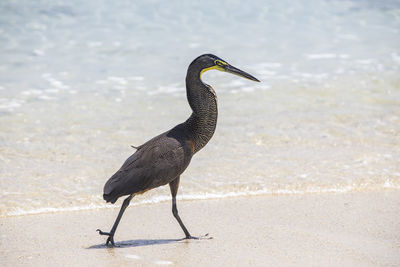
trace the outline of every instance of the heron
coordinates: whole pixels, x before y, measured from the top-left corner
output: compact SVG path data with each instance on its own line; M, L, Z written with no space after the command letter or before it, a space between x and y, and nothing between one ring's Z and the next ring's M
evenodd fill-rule
M212 54L203 54L192 61L188 68L186 78L186 89L187 97L192 113L186 121L155 137L143 144L135 148L136 152L129 157L120 168L105 184L103 197L105 201L114 204L121 196L128 196L123 202L118 215L110 231L104 232L97 228L98 234L108 236L106 246L115 246L114 235L123 214L134 196L164 185L169 184L172 200L172 213L185 234L185 239L199 239L190 234L179 216L176 201L177 194L181 175L188 166L193 156L207 144L212 137L216 128L218 111L217 106L217 96L213 88L202 81L201 76L204 72L211 70L217 70L237 75L259 83L257 78L231 65L224 60Z

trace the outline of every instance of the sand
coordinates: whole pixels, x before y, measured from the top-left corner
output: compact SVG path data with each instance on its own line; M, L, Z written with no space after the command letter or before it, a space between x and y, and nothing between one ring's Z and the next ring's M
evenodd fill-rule
M102 209L87 211L65 212L3 218L0 219L1 227L0 255L2 266L140 266L155 265L198 266L400 266L400 191L382 192L267 196L231 198L216 200L192 201L179 201L178 206L181 216L192 235L203 235L207 233L214 239L181 241L183 233L171 213L170 203L164 203L129 207L126 212L116 233L115 240L121 247L109 248L104 246L106 238L97 234L96 229L109 230L119 209Z

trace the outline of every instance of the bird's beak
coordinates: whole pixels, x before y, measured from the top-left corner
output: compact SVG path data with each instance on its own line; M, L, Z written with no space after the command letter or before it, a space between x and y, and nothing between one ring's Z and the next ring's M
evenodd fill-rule
M260 82L258 79L247 73L235 67L228 64L225 68L225 71L239 76L242 77L246 78L253 81Z

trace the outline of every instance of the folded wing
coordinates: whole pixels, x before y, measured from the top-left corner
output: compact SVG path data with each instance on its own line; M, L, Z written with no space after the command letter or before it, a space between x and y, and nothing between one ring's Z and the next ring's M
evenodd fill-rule
M167 135L163 134L154 138L138 148L136 152L128 158L122 166L105 184L103 198L108 202L114 203L120 196L143 192L156 187L169 183L183 172L186 168L190 161L191 155L183 141Z

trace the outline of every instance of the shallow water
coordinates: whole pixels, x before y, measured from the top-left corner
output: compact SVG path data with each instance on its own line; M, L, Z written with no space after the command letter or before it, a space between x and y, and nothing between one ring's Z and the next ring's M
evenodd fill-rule
M201 199L242 195L267 194L297 194L400 189L400 4L396 1L375 2L371 1L297 1L254 1L245 5L238 1L207 1L184 3L177 1L110 2L104 1L69 2L37 1L1 1L0 6L0 185L0 216L56 211L108 207L101 198L103 184L134 150L129 146L139 144L185 120L191 112L186 100L184 80L188 64L199 54L211 52L260 79L263 83L256 83L214 71L203 75L204 80L213 86L218 95L219 119L216 133L208 145L196 155L182 178L179 196L185 199ZM169 187L163 187L139 196L133 204L169 200Z

